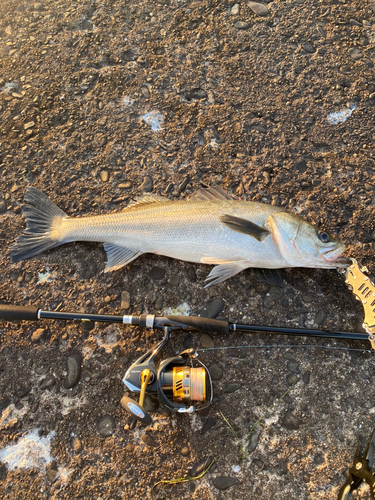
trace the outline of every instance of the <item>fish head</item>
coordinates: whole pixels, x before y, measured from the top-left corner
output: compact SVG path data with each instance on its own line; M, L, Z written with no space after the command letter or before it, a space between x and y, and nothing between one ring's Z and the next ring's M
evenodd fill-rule
M325 231L321 231L302 219L288 212L279 212L268 217L266 224L271 233L275 243L284 259L293 267L302 267L325 268L329 269L344 268L350 266L350 260L341 256L345 249L345 245L337 241L333 238Z

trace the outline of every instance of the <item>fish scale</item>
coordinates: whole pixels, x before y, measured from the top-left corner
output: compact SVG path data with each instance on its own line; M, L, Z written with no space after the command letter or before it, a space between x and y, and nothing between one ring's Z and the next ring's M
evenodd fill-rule
M133 211L132 207L117 214L80 218L67 218L62 220L59 232L59 238L62 244L69 241L86 241L107 242L147 253L156 253L182 260L198 263L206 256L214 259L229 260L234 258L251 259L258 253L259 264L255 267L264 267L265 259L273 261L275 267L284 267L287 263L280 255L271 237L265 242L260 242L245 234L235 233L220 222L219 218L223 213L250 218L258 225L263 225L266 221L269 213L256 214L257 203L253 209L251 202L226 202L188 201L178 202L154 203L143 205L142 209ZM270 206L269 212L274 213L281 209Z
M235 200L216 186L206 190L200 190L189 200L172 201L156 195L145 196L118 213L84 217L70 217L61 210L44 194L34 187L30 187L24 197L28 204L22 207L27 225L26 230L10 248L10 256L15 261L34 256L56 246L75 241L103 242L108 258L105 272L119 269L144 253L153 253L191 262L215 265L208 278L211 284L220 282L249 267L272 269L290 267L342 268L347 266L348 260L342 257L345 246L334 240L326 232L320 232L309 223L279 207L260 203Z

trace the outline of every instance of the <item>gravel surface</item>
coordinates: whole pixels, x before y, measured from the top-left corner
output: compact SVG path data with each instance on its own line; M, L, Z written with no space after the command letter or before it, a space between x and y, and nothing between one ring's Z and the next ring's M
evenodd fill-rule
M348 244L347 256L355 257L374 274L375 158L375 5L373 0L277 0L265 3L167 0L128 2L1 0L0 7L0 303L40 305L43 309L115 314L161 313L177 309L256 324L360 331L364 312L336 271L303 269L268 272L248 270L223 283L205 290L203 281L211 268L146 254L118 272L103 274L106 257L100 244L72 243L19 263L9 261L8 247L25 227L20 209L27 186L33 185L44 191L64 211L75 216L121 211L138 193L150 192L182 200L201 187L216 183L234 195L285 207ZM156 482L200 474L209 462L216 460L206 475L197 481L155 487L155 499L336 499L361 434L367 439L375 425L375 371L372 353L334 349L338 347L367 348L370 344L260 335L174 334L165 354L174 355L187 347L224 348L199 352L200 359L210 368L214 381L214 400L208 411L186 415L171 414L149 397L145 402L154 419L153 426L130 428L130 418L119 403L126 390L121 379L132 362L160 339L160 334L123 326L47 321L37 323L0 321L0 497L6 499L150 499L150 487ZM282 344L290 347L245 348L239 346ZM366 488L356 498L371 498Z

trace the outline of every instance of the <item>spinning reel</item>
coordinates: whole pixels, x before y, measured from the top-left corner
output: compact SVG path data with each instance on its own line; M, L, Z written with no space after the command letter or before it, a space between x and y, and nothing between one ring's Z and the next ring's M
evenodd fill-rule
M156 396L160 403L173 412L188 413L201 410L209 406L212 401L213 394L211 376L206 366L197 359L194 349L188 349L182 352L177 356L156 362L169 339L171 327L164 327L164 337L162 341L132 364L125 374L123 382L131 392L140 393L138 402L125 395L121 400L121 404L128 413L145 425L152 425L152 418L143 406L145 395Z

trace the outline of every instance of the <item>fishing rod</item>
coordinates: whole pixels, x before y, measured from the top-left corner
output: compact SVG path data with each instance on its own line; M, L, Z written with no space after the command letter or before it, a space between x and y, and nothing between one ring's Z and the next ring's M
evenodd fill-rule
M198 351L189 348L174 357L158 361L161 353L168 341L171 332L177 330L199 331L226 335L237 332L246 333L266 333L280 335L314 337L345 340L370 341L373 350L375 349L375 287L364 273L365 268L360 269L356 261L352 258L352 265L344 271L346 283L362 303L365 313L363 327L366 333L279 327L233 323L226 319L220 320L202 317L173 315L156 316L152 314L130 315L111 315L56 311L46 311L36 306L0 305L0 320L26 320L33 321L45 319L71 320L118 323L152 329L158 329L164 331L164 337L156 346L150 349L131 365L124 375L123 382L129 390L139 394L139 402L125 395L120 402L125 410L133 416L133 422L139 421L146 425L152 424L152 418L143 406L145 395L156 396L161 403L173 412L194 412L207 407L212 401L213 393L211 376L206 366L198 359Z
M226 335L231 332L252 333L265 333L281 335L285 335L328 338L334 338L344 340L368 340L368 333L347 332L298 328L294 328L267 326L233 323L228 320L221 320L192 316L173 315L157 316L151 314L131 315L114 315L96 314L75 312L47 311L35 306L26 306L4 305L0 305L0 319L5 320L29 320L34 321L43 319L62 320L73 320L99 322L118 323L152 329L159 329L163 330L168 327L174 330L181 329L179 330L200 331L210 333L217 333Z

